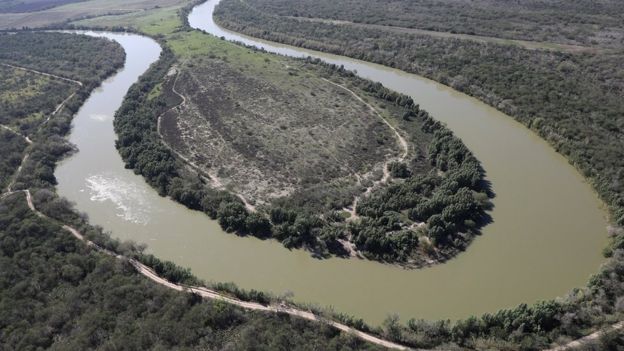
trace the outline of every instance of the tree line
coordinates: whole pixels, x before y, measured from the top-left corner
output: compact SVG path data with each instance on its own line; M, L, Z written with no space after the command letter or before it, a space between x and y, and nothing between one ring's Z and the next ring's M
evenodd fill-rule
M401 0L379 1L353 0L337 2L329 0L306 0L294 2L286 0L248 0L243 2L253 8L270 14L303 18L317 18L393 27L412 28L443 32L496 37L500 38L587 45L605 45L613 47L621 46L624 39L624 28L620 25L624 20L624 10L619 0L606 0L598 2L587 0L558 0L546 2L535 0L528 0L512 2L504 0L473 0L469 2L454 0L421 0L417 1Z

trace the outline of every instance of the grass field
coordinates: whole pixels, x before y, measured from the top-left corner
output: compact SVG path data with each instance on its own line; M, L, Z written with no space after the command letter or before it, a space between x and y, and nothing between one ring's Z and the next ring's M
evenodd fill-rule
M138 11L127 13L102 16L74 21L71 24L82 26L94 27L107 26L134 27L149 35L160 35L163 33L171 33L178 29L180 25L179 17L176 11L184 5L184 1L178 1L179 3L172 6L147 9L143 11Z

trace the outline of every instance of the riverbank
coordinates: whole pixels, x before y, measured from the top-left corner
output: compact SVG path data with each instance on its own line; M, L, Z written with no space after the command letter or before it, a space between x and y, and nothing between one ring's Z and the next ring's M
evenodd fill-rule
M132 258L126 257L116 252L111 251L89 240L77 229L68 224L60 223L61 227L87 246L96 251L128 263L136 269L137 273L160 285L176 291L188 293L200 296L205 299L221 301L249 310L282 314L286 314L314 322L326 324L341 331L357 337L367 342L381 346L385 348L399 350L416 350L378 337L361 331L336 321L326 319L309 311L305 311L283 303L277 304L266 305L254 302L243 301L233 298L222 293L202 286L195 286L176 284L160 276L151 268L137 260ZM18 191L1 193L0 200L20 193L24 194L29 209L39 217L48 220L54 220L36 209L30 191L27 189Z

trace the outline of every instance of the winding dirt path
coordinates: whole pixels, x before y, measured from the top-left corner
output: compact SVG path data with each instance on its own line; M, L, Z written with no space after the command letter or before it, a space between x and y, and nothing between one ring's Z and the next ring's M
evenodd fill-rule
M185 96L176 90L176 84L179 76L179 72L175 71L176 76L172 85L172 92L181 98L181 102L160 114L157 119L157 133L162 143L166 147L193 169L198 172L202 179L210 183L213 188L221 190L226 190L226 188L215 174L211 174L206 172L186 156L176 150L170 145L166 141L161 131L162 117L167 113L174 110L178 110L188 102ZM243 195L232 192L234 194L242 201L248 211L252 212L256 212L256 207L247 201L247 200Z
M570 342L566 344L555 347L544 351L559 351L572 350L581 347L585 346L590 343L597 341L601 337L611 332L620 331L620 332L624 331L624 321L621 321L610 326L606 328L595 332L579 339Z
M19 66L4 63L0 63L0 65L13 68L16 69L34 73L62 80L76 84L82 87L83 83L79 81L64 77L44 72L31 69Z
M63 77L47 73L26 68L3 63L0 63L1 65L42 75L74 83L82 87L83 83L78 81ZM12 175L11 180L6 189L6 193L11 193L12 189L22 170L24 164L30 155L31 150L27 148L21 161L15 173ZM57 106L53 112L42 122L37 126L37 130L45 124L49 122L65 105L68 101L76 95L76 92L73 92ZM1 124L0 127L13 133L21 137L32 147L33 142L28 135L24 135L9 127Z
M402 149L402 154L397 158L394 157L387 159L383 166L383 174L382 179L376 181L364 191L362 195L355 197L351 206L342 210L344 210L350 214L349 220L355 220L359 218L356 212L358 202L362 196L366 196L372 192L377 187L386 183L390 179L390 174L388 167L391 162L402 162L406 159L409 152L409 145L405 139L394 126L390 123L371 105L364 100L352 90L340 84L331 81L325 78L321 79L348 92L355 98L370 109L375 114L392 130ZM360 179L359 175L355 175Z
M274 313L283 313L315 322L325 323L339 330L353 335L368 342L391 349L400 350L411 350L410 348L375 336L355 329L339 322L327 319L317 315L309 311L302 310L285 304L280 304L264 305L259 303L244 301L227 296L217 291L200 286L193 286L173 283L158 275L153 269L134 259L123 256L106 249L85 238L83 234L73 227L66 224L61 224L62 228L67 231L77 239L96 250L107 255L129 262L140 274L161 285L174 290L194 293L206 299L223 301L245 309L259 311ZM0 199L22 192L26 195L27 206L38 216L55 222L59 222L49 217L37 210L33 202L31 192L27 189L3 193Z

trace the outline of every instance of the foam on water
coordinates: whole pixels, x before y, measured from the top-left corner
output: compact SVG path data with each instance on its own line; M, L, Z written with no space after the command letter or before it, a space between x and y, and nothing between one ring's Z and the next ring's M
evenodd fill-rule
M86 177L86 185L89 190L91 200L99 202L110 201L115 204L117 211L117 215L127 221L138 224L147 225L150 220L151 207L147 198L145 189L133 186L135 185L111 174L97 174Z
M109 120L111 118L109 115L103 114L92 114L91 116L90 114L90 119L97 121L102 122Z

